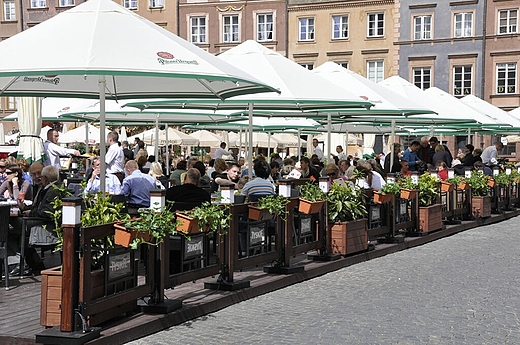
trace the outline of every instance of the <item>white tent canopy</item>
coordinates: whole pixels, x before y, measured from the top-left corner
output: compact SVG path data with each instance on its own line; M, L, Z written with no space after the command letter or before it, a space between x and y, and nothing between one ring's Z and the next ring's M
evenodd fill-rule
M100 134L100 129L92 125L86 124L70 130L65 133L60 135L58 142L61 143L76 143L74 142L82 143L86 143L87 139L86 126L88 126L88 144L97 144L101 141Z
M189 134L189 136L194 138L198 140L199 142L198 146L205 147L219 147L220 143L222 142L222 138L218 135L207 130L199 130Z
M463 103L481 114L490 118L496 123L508 125L515 128L520 128L520 120L514 116L503 110L493 105L488 102L477 97L473 95L468 95L459 100Z
M278 148L281 148L298 147L298 142L300 142L300 147L306 147L307 143L306 140L300 139L298 140L298 136L290 133L274 133L271 137L275 139L279 144L278 143Z
M198 139L191 137L187 134L175 129L171 127L168 127L168 144L176 145L191 146L195 146L199 144ZM146 145L156 145L157 140L156 133L156 129L151 129L127 138L129 142L133 142L136 137L143 141ZM159 145L166 145L166 130L160 130L158 140Z

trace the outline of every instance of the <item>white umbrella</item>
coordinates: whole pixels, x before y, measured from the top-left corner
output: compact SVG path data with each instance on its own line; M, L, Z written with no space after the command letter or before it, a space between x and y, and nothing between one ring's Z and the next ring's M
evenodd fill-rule
M213 133L207 130L199 130L189 134L189 136L194 138L198 140L199 142L198 146L205 147L219 147L220 143L222 142L222 138L216 134Z
M84 125L68 131L60 136L58 141L61 143L76 143L74 142L82 143L86 143L88 139L88 145L89 144L98 144L101 140L100 133L100 129L92 125L88 125L88 138L87 139L86 127L87 125Z
M254 132L252 138L252 146L255 147L261 147L265 148L269 147L274 149L278 146L278 142L275 138L270 138L270 136L268 133L264 133ZM242 143L247 146L249 142L249 138L246 132L239 134L239 138L237 139L236 143L241 139Z
M513 115L493 105L492 104L473 95L468 95L460 99L461 102L470 107L481 114L490 118L495 122L511 126L511 127L520 128L520 120Z
M41 111L41 117L42 121L62 121L60 116L74 108L83 107L95 101L87 99L69 98L63 98L47 97L42 100ZM14 121L18 120L18 112L15 112L3 118L3 120L9 121Z
M19 121L20 139L18 147L18 158L24 158L30 163L44 160L44 149L42 140L39 136L41 127L41 98L29 97L20 97L17 103L18 105Z
M3 96L38 95L95 98L99 98L102 104L101 111L104 115L104 97L115 99L147 97L187 97L224 98L237 95L275 90L236 68L110 0L90 0L57 15L31 28L0 42L0 54L2 61L0 68L0 88ZM100 125L102 141L100 145L101 156L105 154L105 116L101 115ZM105 162L101 159L101 190L104 186ZM132 40L118 40L113 37L132 37ZM34 57L34 51L38 51L38 57Z
M272 138L273 138L279 143L277 147L281 148L298 147L298 142L300 143L300 147L306 147L307 143L304 139L299 139L296 135L288 133L274 133L276 134L272 134Z
M177 130L171 127L168 127L168 144L178 145L193 146L198 145L199 142L198 139L191 137L187 134ZM139 137L145 144L150 145L156 145L157 140L156 131L155 129L150 129L130 137L127 139L132 143L135 137ZM166 145L166 130L159 130L159 145Z
M121 126L120 131L119 140L120 142L127 141L127 137L126 128L123 124L123 126Z
M62 127L62 133L66 133L68 130L68 124L66 123L64 123Z

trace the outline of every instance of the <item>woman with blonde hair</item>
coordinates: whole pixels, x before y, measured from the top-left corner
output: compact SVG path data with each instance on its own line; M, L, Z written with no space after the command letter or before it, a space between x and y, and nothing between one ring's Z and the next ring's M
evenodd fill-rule
M149 175L151 175L156 181L156 186L161 189L167 189L168 187L168 179L163 173L161 164L158 162L152 162L149 169Z

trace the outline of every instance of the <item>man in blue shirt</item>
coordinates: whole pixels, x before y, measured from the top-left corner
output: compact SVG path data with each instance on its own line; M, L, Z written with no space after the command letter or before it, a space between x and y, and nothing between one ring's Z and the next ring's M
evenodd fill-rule
M99 178L100 170L100 157L96 157L93 159L92 168L93 168L91 177L88 181L84 191L85 194L90 193L95 193L100 192L100 176ZM106 174L105 179L105 185L106 183L105 192L106 192L112 195L117 195L121 193L121 184L119 180L116 175L110 174Z
M414 140L408 148L404 151L403 158L405 160L409 163L409 170L412 171L417 171L417 162L421 161L418 156L417 153L421 147L421 143L419 141L415 140Z
M130 207L142 208L146 208L150 206L150 191L156 189L155 179L150 175L141 173L135 160L129 160L125 165L126 176L123 180L121 194L125 195L127 203Z

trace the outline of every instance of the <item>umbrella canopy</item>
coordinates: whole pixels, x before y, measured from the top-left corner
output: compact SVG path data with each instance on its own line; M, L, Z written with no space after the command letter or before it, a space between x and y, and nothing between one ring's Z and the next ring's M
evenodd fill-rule
M42 121L64 121L60 116L72 109L80 107L84 107L93 102L92 100L75 98L65 98L47 97L42 100L41 111L41 117ZM18 112L14 112L14 113L7 116L2 120L13 121L18 120Z
M333 62L328 61L311 71L324 78L343 90L359 95L360 98L367 100L374 104L370 109L370 113L399 114L405 115L422 114L433 114L434 112L410 99L406 98L391 90L375 83L360 75Z
M30 163L44 160L44 149L42 140L39 136L41 128L41 98L29 97L20 97L17 104L18 104L20 139L18 147L18 153L17 157L26 159Z
M216 134L213 133L207 130L199 130L189 134L189 136L194 138L198 140L199 142L199 146L204 147L219 147L220 143L222 142L222 138Z
M63 143L73 143L77 142L82 143L86 143L88 139L88 144L98 144L100 141L100 129L92 125L86 124L71 130L69 130L65 133L59 136L58 142ZM88 138L87 140L86 126L88 126Z
M279 143L277 148L281 148L298 147L298 142L301 148L302 147L306 147L307 143L306 140L300 139L295 135L290 133L274 133L276 134L272 134L271 138L273 138Z
M168 127L168 144L178 145L193 146L199 145L198 139L192 137L187 134L173 128ZM139 137L145 144L150 145L156 145L157 138L155 129L151 129L135 135L128 138L128 142L133 142L136 137ZM159 130L159 145L166 145L166 130Z
M121 126L120 131L119 140L120 142L127 141L127 137L126 128L125 126Z
M515 128L520 128L520 120L516 118L516 117L484 100L481 99L473 95L468 95L459 100L463 103L481 114L490 118L496 123L508 125Z
M278 145L278 141L267 133L254 132L252 136L252 146L255 147L270 148L275 149ZM249 137L248 133L242 132L238 134L238 139L233 143L229 145L237 148L240 142L247 147L249 141Z

